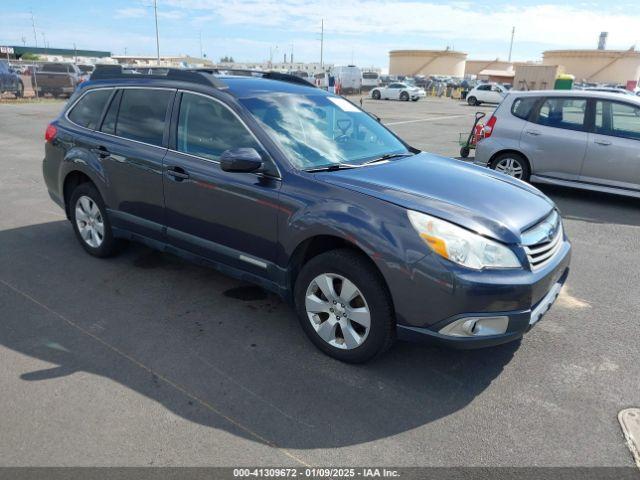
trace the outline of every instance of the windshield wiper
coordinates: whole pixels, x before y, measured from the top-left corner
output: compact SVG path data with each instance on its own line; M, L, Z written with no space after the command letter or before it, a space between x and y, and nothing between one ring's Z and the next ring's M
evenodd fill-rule
M362 165L356 165L341 163L337 163L335 164L326 165L319 167L310 168L303 170L306 172L311 172L334 171L345 169L359 168Z
M366 165L370 164L389 160L393 158L396 158L408 156L412 156L414 154L410 153L395 153L391 154L386 154L378 158L373 159L365 162L360 165Z

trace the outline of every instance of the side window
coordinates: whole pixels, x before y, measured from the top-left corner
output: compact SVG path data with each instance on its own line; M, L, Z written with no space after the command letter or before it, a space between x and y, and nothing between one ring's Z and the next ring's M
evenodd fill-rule
M110 134L115 135L116 124L118 111L122 94L120 89L113 97L102 124L101 131Z
M585 116L587 101L586 99L570 98L559 98L547 98L542 104L538 112L536 123L546 126L574 130L585 130Z
M113 90L109 89L102 89L100 90L90 91L83 96L70 112L68 116L73 123L92 130L97 128L104 108L111 95Z
M122 95L115 130L115 134L122 137L154 145L161 146L162 142L168 104L173 92L165 90L149 89L124 89Z
M511 111L513 115L524 120L528 119L531 113L532 108L534 107L536 102L538 101L539 97L524 97L522 98L517 98L513 103Z
M259 145L244 125L228 109L218 102L200 95L184 93L182 97L179 114L177 138L177 150L182 152L215 160L219 160L222 153L226 150L232 148L250 147L260 151Z
M491 85L481 85L477 87L477 90L484 91L490 91L491 89Z
M595 122L596 132L601 134L633 139L640 140L640 107L630 105L616 102L604 101L598 101L596 104L596 115Z

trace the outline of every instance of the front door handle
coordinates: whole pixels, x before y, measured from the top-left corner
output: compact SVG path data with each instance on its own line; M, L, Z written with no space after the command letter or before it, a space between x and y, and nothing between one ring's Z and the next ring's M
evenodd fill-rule
M594 142L595 143L599 145L606 146L607 146L611 145L611 141L605 140L595 139Z
M537 136L541 135L541 132L536 130L526 130L525 133L526 133L533 136Z
M167 167L167 175L171 176L172 177L177 181L181 181L189 178L189 175L183 168L175 166L169 166L171 167Z

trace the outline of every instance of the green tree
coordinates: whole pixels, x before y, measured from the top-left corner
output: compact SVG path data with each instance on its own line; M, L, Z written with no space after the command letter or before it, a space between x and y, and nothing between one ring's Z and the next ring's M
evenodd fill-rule
M40 59L39 55L31 53L26 53L22 55L21 59L24 60L28 60L33 61L38 60Z

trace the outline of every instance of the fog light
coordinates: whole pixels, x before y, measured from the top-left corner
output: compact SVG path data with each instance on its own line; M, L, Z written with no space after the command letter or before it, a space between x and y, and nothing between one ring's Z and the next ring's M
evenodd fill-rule
M506 333L510 319L506 316L496 316L494 317L463 317L449 324L441 329L439 333L443 335L461 337L473 337L495 335Z

